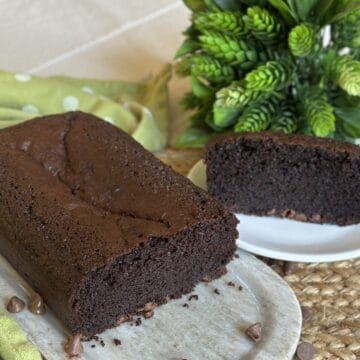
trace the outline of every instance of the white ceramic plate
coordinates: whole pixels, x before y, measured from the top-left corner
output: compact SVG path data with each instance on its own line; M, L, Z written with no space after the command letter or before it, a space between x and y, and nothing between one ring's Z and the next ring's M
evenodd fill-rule
M297 300L292 290L277 274L262 262L249 254L239 250L239 258L232 261L228 266L228 274L208 284L200 283L191 294L198 294L198 300L188 300L189 295L156 308L154 318L143 320L141 326L132 326L128 323L123 324L117 328L109 330L100 335L106 345L102 347L98 342L92 341L84 344L85 350L80 359L96 360L100 359L113 360L179 360L183 359L196 360L231 360L235 359L250 360L284 360L291 359L296 349L301 329L301 311ZM64 330L58 320L49 312L42 316L31 314L27 309L21 313L12 315L28 335L30 340L38 347L47 360L61 360L66 359L63 347L65 339ZM3 309L8 298L14 295L27 299L31 290L5 260L0 256L0 305ZM263 340L256 345L245 336L244 331L247 327L256 322L261 322L263 327ZM112 343L115 338L121 340L122 345L116 346ZM230 281L234 283L234 287L227 285ZM219 296L214 292L215 288L220 292ZM240 284L243 288L241 292L238 288ZM187 308L183 307L184 302L188 304ZM90 347L95 344L95 348Z
M326 225L306 223L297 221L272 217L262 217L237 214L241 224L239 228L239 238L237 243L239 247L252 253L276 259L291 261L314 262L323 262L344 260L360 256L360 224L342 227L334 225ZM206 189L206 168L204 162L201 160L192 168L187 177L201 188Z

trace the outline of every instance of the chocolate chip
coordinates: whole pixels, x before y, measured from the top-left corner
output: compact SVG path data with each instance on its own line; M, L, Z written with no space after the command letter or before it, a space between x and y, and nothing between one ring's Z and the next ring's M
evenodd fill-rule
M241 291L243 290L243 288L240 284L240 286L238 286L238 290Z
M238 256L240 255L236 254L233 256L238 259L240 257Z
M121 315L117 321L115 322L119 325L125 322L130 321L132 320L132 316L130 315Z
M77 335L70 336L64 346L64 348L67 354L71 357L79 355L83 352L83 346L81 342L81 335L79 334L75 334Z
M121 344L121 340L114 338L113 341L116 346L122 345Z
M34 293L32 297L28 307L30 311L31 312L37 315L41 315L45 313L46 311L45 305L43 300L41 296L37 293Z
M138 317L135 321L135 325L138 326L140 326L142 322L141 320L142 319Z
M209 276L205 275L202 279L203 282L208 283L212 281L213 279Z
M303 306L301 307L302 317L302 321L304 322L309 321L311 320L313 315L311 309L309 307Z
M6 306L7 311L11 313L18 313L22 311L24 309L25 305L24 301L23 301L19 298L16 296L12 296Z
M100 342L100 344L103 348L105 345L104 340L101 339Z
M156 307L156 303L154 302L150 302L146 304L145 303L144 310L146 312L151 311Z
M226 284L231 287L235 287L235 284L231 281L230 281Z
M185 302L182 306L186 308L188 308L190 306L186 303Z
M97 345L93 344L92 343L91 348L95 348L96 346Z
M220 295L220 291L218 289L214 289L214 293L218 295Z
M302 342L304 343L299 344L297 348L296 354L299 360L312 360L315 354L315 349L313 345L309 343L306 342Z
M154 313L154 311L152 310L150 311L144 312L143 316L144 316L145 319L149 319L149 318L153 317Z
M188 301L190 301L194 299L194 300L198 300L198 295L194 294L189 296Z
M295 262L284 262L283 266L283 270L285 275L289 275L294 273L299 270L299 264Z
M245 330L245 334L251 339L255 342L258 343L261 339L262 331L262 327L261 323L256 323L250 326Z

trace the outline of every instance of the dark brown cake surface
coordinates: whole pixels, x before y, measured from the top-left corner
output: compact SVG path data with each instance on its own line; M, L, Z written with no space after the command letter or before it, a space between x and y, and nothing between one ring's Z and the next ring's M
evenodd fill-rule
M247 214L264 215L272 215L292 218L297 220L321 223L333 223L341 225L360 223L360 147L352 144L335 140L318 138L299 134L287 135L271 132L260 132L258 133L242 133L220 137L209 144L205 157L207 168L207 181L209 193L217 198L233 211Z
M118 320L151 302L162 303L168 297L175 297L192 290L195 284L205 276L214 274L232 258L235 248L236 220L222 205L169 168L144 149L128 135L105 122L87 114L76 112L36 119L0 132L0 251L44 298L46 302L73 332L88 336L115 325Z

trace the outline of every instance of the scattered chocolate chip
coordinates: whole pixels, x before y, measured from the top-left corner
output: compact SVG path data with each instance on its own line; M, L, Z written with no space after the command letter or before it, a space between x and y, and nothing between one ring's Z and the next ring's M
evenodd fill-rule
M119 325L125 322L130 321L132 320L132 316L130 315L121 315L119 319L118 319L116 323Z
M142 322L141 320L142 319L138 317L135 321L135 325L138 326L140 326Z
M188 308L190 306L186 303L185 302L182 306L186 308Z
M194 299L194 300L198 300L198 295L194 294L189 296L188 301L190 301Z
M299 360L312 360L315 354L315 349L313 345L309 343L305 342L302 343L297 346L296 356L297 356Z
M28 306L28 307L30 311L31 312L37 315L41 315L45 313L46 311L45 305L43 300L41 296L37 293L34 293Z
M91 348L95 348L96 346L97 345L93 344L92 343Z
M117 346L121 345L121 340L114 338L113 341L116 347Z
M214 293L218 295L220 295L220 291L218 289L214 289Z
M202 278L202 280L203 282L208 283L212 281L212 278L210 276L206 275Z
M238 286L238 290L241 291L243 290L243 288L240 284L240 286Z
M148 302L150 303L145 304L144 309L145 313L146 312L152 311L156 306L156 303L152 302Z
M6 306L7 311L11 313L18 313L22 311L24 309L25 305L24 301L23 301L19 298L16 296L12 296Z
M148 311L143 314L143 315L145 319L149 319L149 318L153 317L154 313L154 311L152 310L150 311Z
M92 340L99 341L99 337L97 335L93 335L90 340Z
M313 315L311 309L309 307L303 306L301 307L302 317L302 321L304 322L309 321L311 320Z
M258 343L261 339L262 331L262 327L261 323L255 323L247 328L245 332L246 335L255 342Z
M236 254L233 256L238 259L240 257L238 256L240 255Z
M235 287L235 284L231 281L230 281L226 284L231 287Z
M76 334L69 337L67 342L65 343L64 348L67 354L71 357L79 355L83 352L83 346L81 342L81 336L80 334Z
M102 338L100 341L100 344L103 348L105 345L104 341Z
M285 275L289 275L294 273L299 270L299 264L295 262L284 262L283 267L283 271Z

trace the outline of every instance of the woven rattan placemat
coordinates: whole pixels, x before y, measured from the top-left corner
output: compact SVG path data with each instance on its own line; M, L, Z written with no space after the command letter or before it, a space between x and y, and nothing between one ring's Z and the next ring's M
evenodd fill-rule
M352 260L339 262L306 264L302 263L298 264L298 269L287 275L284 274L284 262L267 259L262 259L267 263L287 281L296 294L302 306L311 308L311 318L303 324L301 341L308 342L314 345L317 350L314 360L326 359L333 360L337 359L352 360L360 359L360 258ZM158 154L159 158L181 174L186 175L192 166L200 159L202 154L201 150L175 150L169 149Z

